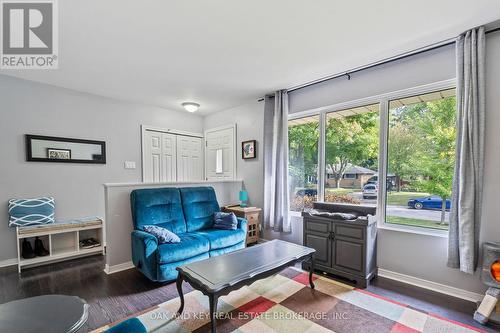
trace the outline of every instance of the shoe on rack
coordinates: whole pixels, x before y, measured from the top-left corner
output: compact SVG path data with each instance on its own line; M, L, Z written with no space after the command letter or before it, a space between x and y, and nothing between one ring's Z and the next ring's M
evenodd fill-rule
M94 247L99 247L101 245L99 241L94 238L90 238L89 241L92 245Z
M24 239L22 243L22 254L21 254L24 259L30 259L35 257L35 254L32 247L30 242L26 239Z
M36 236L35 243L35 248L34 253L35 251L36 256L45 256L49 255L49 251L45 249L44 245L42 240L37 237Z
M93 244L91 243L89 239L85 239L80 241L80 248L83 249L88 249L93 247Z

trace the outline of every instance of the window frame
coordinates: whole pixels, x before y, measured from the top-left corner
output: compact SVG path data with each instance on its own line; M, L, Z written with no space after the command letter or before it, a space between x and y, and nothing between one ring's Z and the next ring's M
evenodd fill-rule
M304 117L318 115L319 119L318 165L318 172L317 176L318 184L318 201L323 202L324 196L326 175L325 168L326 124L326 115L329 113L379 103L379 109L380 124L379 135L379 157L378 179L386 179L387 175L389 122L389 104L391 100L399 99L450 89L456 88L456 78L408 88L340 103L335 104L289 114L288 120L298 119ZM377 215L378 227L383 229L420 234L441 237L447 237L449 231L418 227L392 224L385 221L386 211L386 182L380 182L377 203Z

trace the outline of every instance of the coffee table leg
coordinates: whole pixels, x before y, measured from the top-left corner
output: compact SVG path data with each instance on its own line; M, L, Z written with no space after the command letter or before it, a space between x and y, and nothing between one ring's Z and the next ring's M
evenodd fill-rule
M177 313L177 315L179 315L183 312L184 304L184 299L182 287L183 278L181 273L179 273L176 282L177 289L179 294L179 296L181 303L180 307Z
M210 294L209 297L210 314L211 322L211 332L214 333L216 332L216 316L215 316L217 309L217 305L218 299L217 295L213 294Z
M314 263L314 258L312 254L309 259L310 263L309 278L310 288L313 289L315 288L315 286L313 282Z

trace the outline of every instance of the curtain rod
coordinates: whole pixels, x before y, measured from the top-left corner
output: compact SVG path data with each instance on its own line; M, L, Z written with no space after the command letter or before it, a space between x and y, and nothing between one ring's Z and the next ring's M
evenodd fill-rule
M342 77L347 76L348 79L350 79L350 75L361 71L376 67L406 58L430 51L450 45L455 44L456 37L454 37L427 46L403 53L374 62L345 71L328 76L299 85L287 89L289 92L297 90L319 83ZM500 30L500 26L499 28L492 29L485 32L487 34L498 31Z

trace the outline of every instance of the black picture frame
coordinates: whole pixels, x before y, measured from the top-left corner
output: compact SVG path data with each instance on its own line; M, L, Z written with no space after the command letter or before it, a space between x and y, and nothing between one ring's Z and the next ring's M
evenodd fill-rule
M26 161L31 162L42 162L73 163L96 164L106 164L106 145L105 141L90 140L73 138L61 137L46 136L38 135L26 134L25 137ZM79 159L61 159L47 158L33 157L32 148L32 140L39 140L59 142L78 143L84 144L99 145L101 148L101 152L100 159L91 159L87 160ZM64 148L48 148L46 149L69 150Z
M248 141L244 141L241 143L242 155L242 159L255 159L257 156L257 145L256 140L246 140ZM253 147L253 155L249 156L245 156L245 149L244 149L246 144L251 144Z

